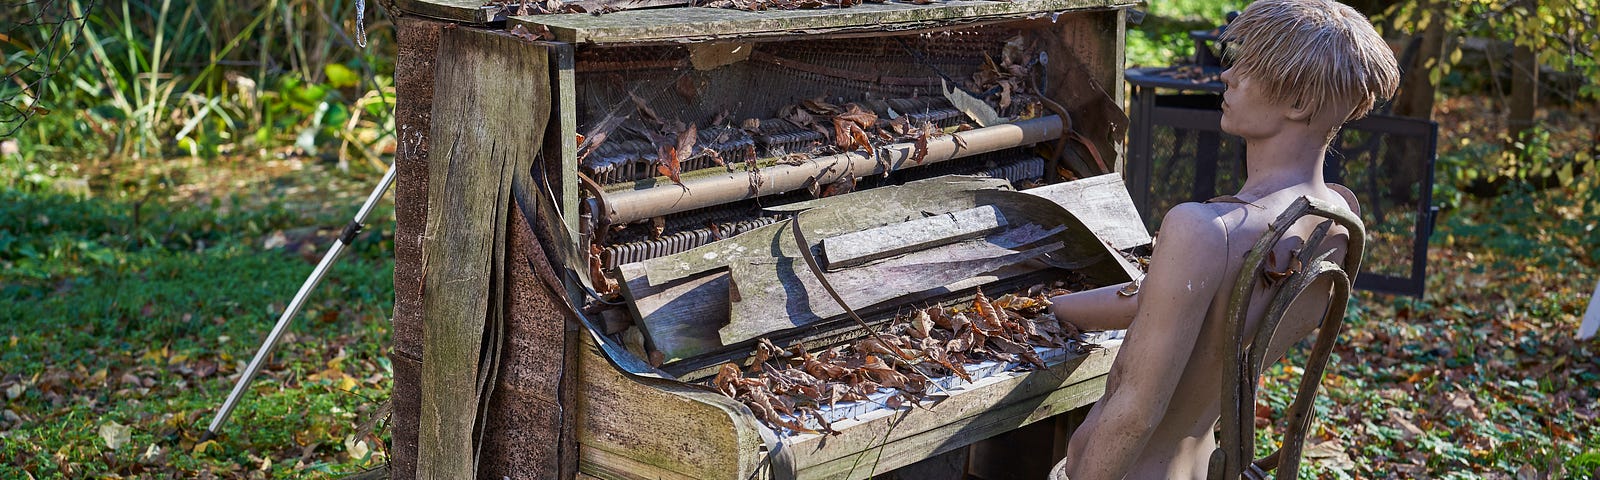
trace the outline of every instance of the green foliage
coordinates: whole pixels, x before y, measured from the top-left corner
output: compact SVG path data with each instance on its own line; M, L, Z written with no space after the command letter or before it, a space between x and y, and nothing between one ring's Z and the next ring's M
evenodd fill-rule
M1600 478L1600 452L1587 452L1576 456L1566 462L1565 467L1574 479L1583 480L1589 480Z
M1533 49L1539 63L1563 72L1575 72L1590 80L1575 94L1593 100L1600 100L1600 87L1591 80L1600 77L1600 60L1596 60L1596 48L1600 46L1600 29L1595 28L1600 0L1520 1L1478 0L1447 2L1413 0L1406 2L1396 2L1373 20L1390 24L1403 31L1420 32L1435 22L1443 22L1450 34L1443 59L1430 73L1435 85L1462 60L1464 42L1469 38L1484 38L1509 41L1518 46Z
M1 59L4 70L37 87L19 90L15 84L0 85L0 101L43 111L15 133L15 152L0 159L0 179L32 188L50 188L56 179L84 177L83 166L107 157L162 158L181 155L208 158L234 155L265 156L289 147L303 153L337 155L344 164L350 154L376 165L378 153L393 143L392 83L384 72L392 71L392 33L372 24L372 49L360 49L343 30L353 27L353 1L255 0L240 2L176 2L169 0L123 0L97 4L83 0L7 3L5 15L24 16L69 12L87 18L81 25L54 37L45 29L19 29L5 34L24 51L51 49L79 53L49 58L50 65L29 64L34 58L18 53Z
M1488 91L1497 96L1510 83L1499 80L1502 73L1515 75L1517 66L1504 61L1511 51L1501 43L1531 49L1539 66L1579 78L1575 90L1557 87L1553 98L1577 111L1592 109L1600 99L1600 62L1596 55L1600 46L1600 28L1595 28L1600 0L1520 1L1476 0L1449 2L1433 0L1414 0L1395 3L1373 20L1400 32L1419 32L1442 25L1447 33L1441 58L1425 67L1433 86L1451 87L1465 94ZM1568 185L1588 172L1600 171L1600 151L1593 147L1592 139L1585 139L1589 144L1579 148L1558 148L1549 129L1534 128L1514 136L1502 133L1494 136L1505 148L1477 147L1486 154L1473 162L1481 165L1450 170L1465 176L1444 176L1445 183L1508 182ZM1465 46L1472 39L1487 39L1488 68L1462 72Z
M1127 32L1126 59L1128 66L1163 66L1192 61L1194 42L1188 35L1189 30L1204 30L1223 24L1229 11L1241 10L1250 2L1235 0L1168 0L1149 2L1146 21L1138 27L1130 27Z

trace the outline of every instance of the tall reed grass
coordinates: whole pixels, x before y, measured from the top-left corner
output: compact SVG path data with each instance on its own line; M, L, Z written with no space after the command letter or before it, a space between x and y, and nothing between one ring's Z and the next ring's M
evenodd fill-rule
M0 133L12 131L6 151L0 153L0 179L26 187L64 176L81 176L84 169L107 161L157 159L175 156L227 157L298 153L339 157L342 167L352 159L373 164L392 143L392 29L384 16L369 2L366 49L353 38L356 0L232 0L225 2L170 0L9 0L0 5L0 65L8 80L0 88L0 102L32 116L26 122L0 126ZM69 19L56 26L29 24L33 19Z

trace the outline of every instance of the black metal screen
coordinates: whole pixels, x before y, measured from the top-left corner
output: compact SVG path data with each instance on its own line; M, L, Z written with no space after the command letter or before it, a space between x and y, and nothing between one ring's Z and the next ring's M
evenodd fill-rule
M1432 121L1381 115L1374 115L1345 125L1329 149L1324 173L1327 181L1344 184L1357 194L1368 236L1363 268L1355 287L1380 292L1420 296L1425 288L1427 240L1432 231L1433 208L1431 202L1437 126ZM1131 193L1149 228L1158 229L1161 216L1175 204L1234 193L1242 186L1245 175L1243 140L1220 131L1220 96L1212 94L1151 95L1153 88L1136 88L1127 173Z

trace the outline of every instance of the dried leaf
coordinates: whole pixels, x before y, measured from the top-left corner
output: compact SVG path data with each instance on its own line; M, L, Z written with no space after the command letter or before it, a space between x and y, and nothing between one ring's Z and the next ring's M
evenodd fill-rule
M115 451L125 444L129 442L131 438L132 427L123 425L115 421L112 421L100 426L98 430L98 435L105 443L108 449Z
M698 96L698 91L695 80L690 76L686 74L679 76L675 84L676 93L684 98L688 102L692 104Z
M659 116L648 105L646 101L631 91L628 93L637 110L641 115L641 119L650 123L658 125L662 123Z
M978 316L978 322L974 323L985 333L1003 331L1004 327L1002 321L998 312L986 296L985 297L980 288L976 294L973 303L973 307Z
M680 159L688 159L694 157L693 151L698 138L698 130L696 126L692 124L679 133L676 140L676 153Z
M917 131L915 136L913 153L911 158L915 163L920 164L925 160L929 150L929 143L932 137L939 130L930 122L925 122L924 126Z
M830 115L837 114L841 112L840 108L831 104L818 100L803 100L800 105L805 109L817 114Z
M857 178L852 174L848 174L835 181L828 184L821 189L819 197L829 197L854 192Z
M804 109L789 106L780 111L780 118L802 128L809 128L815 125L816 121L814 117Z
M683 185L680 176L680 164L678 155L675 147L668 145L663 145L658 155L657 168L658 173L669 178L671 181L687 190L687 186Z
M875 127L878 118L876 114L872 112L863 110L861 107L855 104L848 104L845 112L836 115L835 119L844 119L854 123L863 129Z

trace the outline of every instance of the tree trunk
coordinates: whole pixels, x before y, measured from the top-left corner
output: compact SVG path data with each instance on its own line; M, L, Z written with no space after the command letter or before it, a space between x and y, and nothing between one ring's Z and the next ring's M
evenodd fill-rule
M1401 83L1393 101L1392 115L1432 120L1435 101L1436 87L1432 82L1432 73L1443 59L1443 50L1445 34L1445 6L1437 0L1425 0L1419 4L1419 9L1432 17L1423 30L1414 34L1421 37L1419 46L1409 62L1400 65L1402 73ZM1382 167L1387 185L1378 185L1376 191L1387 191L1391 201L1414 202L1420 189L1413 189L1413 185L1426 179L1427 159L1436 153L1427 150L1428 145L1419 138L1397 139L1385 156Z
M1522 134L1533 126L1535 113L1539 96L1539 66L1535 52L1527 46L1517 46L1514 50L1511 65L1511 92L1509 102L1508 135L1512 140L1521 139Z

